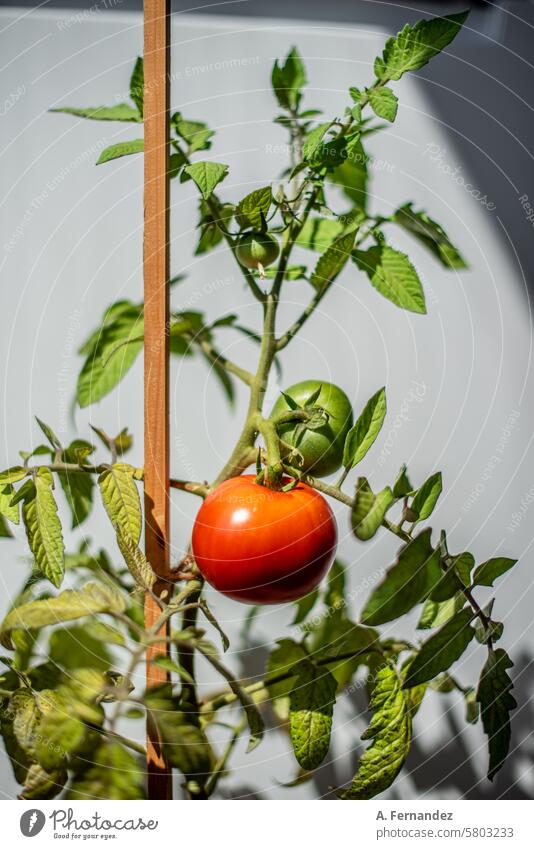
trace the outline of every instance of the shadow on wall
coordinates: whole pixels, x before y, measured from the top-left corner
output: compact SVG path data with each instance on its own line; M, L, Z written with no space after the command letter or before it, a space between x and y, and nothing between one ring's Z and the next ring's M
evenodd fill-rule
M443 699L443 729L446 742L430 755L416 741L412 742L406 770L418 799L424 799L426 794L431 798L457 798L473 800L496 799L526 800L532 798L520 776L526 776L530 784L534 771L534 746L528 744L534 725L534 704L532 698L532 675L534 660L523 653L516 659L514 669L514 695L518 705L512 716L512 737L509 757L493 783L481 777L473 768L472 752L465 744L465 726L458 722L453 711L449 710L445 695ZM348 786L357 769L360 752L355 748L350 764L342 770L333 762L326 762L317 770L309 785L311 798L331 800L336 798L333 787ZM269 652L265 647L257 645L243 654L241 675L246 678L258 677L264 671ZM239 799L256 800L265 798L257 787L242 785L227 791L222 786L217 795L220 799ZM348 697L354 716L369 719L366 698L361 690L355 689ZM407 798L398 794L394 786L389 798L401 800ZM521 775L518 769L518 760L513 753L521 751Z

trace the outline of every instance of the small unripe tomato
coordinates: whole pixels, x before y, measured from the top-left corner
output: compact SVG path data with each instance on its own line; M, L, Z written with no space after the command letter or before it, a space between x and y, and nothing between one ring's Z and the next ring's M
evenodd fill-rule
M250 232L240 237L237 244L236 251L238 262L249 269L260 270L269 266L278 259L279 251L279 246L277 240L273 235L268 233Z
M312 405L324 409L328 415L323 425L317 428L303 430L299 421L289 421L276 426L281 439L299 452L301 464L294 462L298 468L317 477L327 476L337 471L341 466L345 439L353 423L352 407L348 397L340 388L331 383L315 380L306 380L288 387L284 392L300 406L305 407L308 399L320 389L320 393ZM281 394L271 411L271 419L292 410L285 397Z
M337 525L331 509L321 494L301 482L289 491L274 490L257 483L254 474L228 479L207 496L196 517L192 535L192 549L196 564L206 581L223 594L233 599L250 604L276 604L294 601L307 594L317 586L328 570L334 558L337 542ZM286 477L282 483L290 483Z

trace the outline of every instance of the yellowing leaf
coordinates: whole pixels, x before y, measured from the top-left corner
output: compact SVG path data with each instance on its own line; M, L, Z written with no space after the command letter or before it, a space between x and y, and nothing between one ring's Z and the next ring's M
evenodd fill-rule
M133 475L135 470L128 464L115 464L110 469L103 471L99 478L98 482L103 502L111 522L117 533L122 535L124 539L138 545L141 533L142 519L140 499Z
M13 648L11 640L11 632L18 629L25 630L42 627L81 618L96 613L109 613L122 612L125 608L125 600L118 590L106 584L94 582L90 582L80 590L66 590L53 598L39 599L16 607L7 615L0 627L0 642L9 649Z
M64 572L64 546L61 525L57 512L57 507L53 493L53 480L52 475L46 467L41 467L27 491L24 499L22 511L28 542L39 571L57 587L61 584Z

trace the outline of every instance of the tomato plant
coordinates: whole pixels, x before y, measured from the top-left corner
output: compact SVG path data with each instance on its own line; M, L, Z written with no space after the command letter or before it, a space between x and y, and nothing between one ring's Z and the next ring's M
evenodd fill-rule
M206 157L215 135L206 123L172 115L169 176L199 189L197 256L225 244L258 308L262 332L244 325L234 313L213 319L196 310L173 311L168 340L171 356L204 358L230 400L239 388L248 395L248 408L230 455L213 481L172 480L172 487L202 500L193 531L192 551L180 562L163 590L140 546L143 515L138 487L145 473L126 459L133 440L126 428L115 437L94 426L94 438L62 443L50 425L36 419L44 439L0 475L0 530L5 537L22 520L33 565L0 627L2 646L2 734L23 798L143 798L145 747L124 735L124 719L152 720L170 764L182 774L186 798L210 798L227 772L235 744L248 727L251 750L264 736L265 703L270 703L292 742L298 781L308 781L328 755L336 700L346 686L366 682L372 719L355 775L343 775L335 792L343 799L366 799L386 791L406 763L419 706L429 692L456 692L465 702L467 722L481 721L488 738L490 779L502 768L510 743L511 659L499 645L504 626L480 600L479 588L490 587L516 563L498 554L478 565L470 552L451 553L447 534L428 525L443 488L439 470L415 485L404 464L392 483L376 492L359 467L372 448L387 415L385 386L353 412L348 397L334 384L303 378L277 401L270 417L264 411L268 375L317 307L335 294L338 275L362 275L395 308L426 313L424 286L408 257L388 241L392 228L408 231L445 268L461 271L466 264L440 224L408 203L389 213L371 212L367 203L368 163L372 135L395 121L398 104L392 85L407 72L419 70L454 39L467 15L462 13L405 26L376 59L370 85L349 88L343 113L318 121L318 111L302 108L306 71L295 47L272 70L273 91L280 111L274 120L289 133L292 162L277 190L261 185L235 203L221 197L229 166ZM204 577L226 596L258 604L293 601L293 630L279 635L260 680L250 681L228 666L205 630L228 647L228 640L203 594ZM115 388L143 349L143 304L123 300L110 305L83 345L76 400L81 407L93 405ZM336 561L325 578L336 544L336 527L328 501L342 505L357 547L381 533L395 536L400 548L361 606L349 587L350 567ZM57 489L63 490L74 529L88 521L98 495L115 531L117 547L111 554L82 542L78 550L65 551ZM54 110L91 120L143 123L143 61L138 58L131 79L131 102L95 108L66 107ZM168 683L143 691L134 675L167 623L170 654L157 660L169 676ZM255 365L236 363L221 353L220 340L229 326L259 344ZM291 325L281 328L278 307L295 278L309 284L309 301ZM463 683L454 664L468 650L484 655L478 684ZM114 143L99 154L98 165L142 152L143 138ZM215 693L199 693L195 663L200 655L221 680ZM417 635L413 640L391 635L390 624L403 629L406 615L417 612ZM156 598L160 613L155 623L143 622L143 598ZM212 728L230 726L229 744L220 752ZM304 265L291 264L296 245L306 254ZM337 482L322 479L342 466ZM178 274L168 282L172 292L182 277ZM248 610L236 603L236 618ZM256 462L256 474L242 474ZM245 624L252 628L254 607Z
M336 521L326 500L315 490L302 483L292 486L289 477L281 480L282 489L272 489L256 482L254 476L245 475L231 478L220 485L208 495L197 515L192 533L192 550L195 562L204 578L219 591L237 600L255 604L274 604L295 601L313 591L325 575L334 557L337 541Z

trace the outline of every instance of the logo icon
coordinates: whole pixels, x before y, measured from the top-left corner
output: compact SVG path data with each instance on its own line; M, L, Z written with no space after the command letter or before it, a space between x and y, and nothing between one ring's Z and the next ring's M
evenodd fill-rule
M33 837L40 833L44 826L46 821L45 813L38 809L29 809L23 813L20 819L20 830L25 837Z

